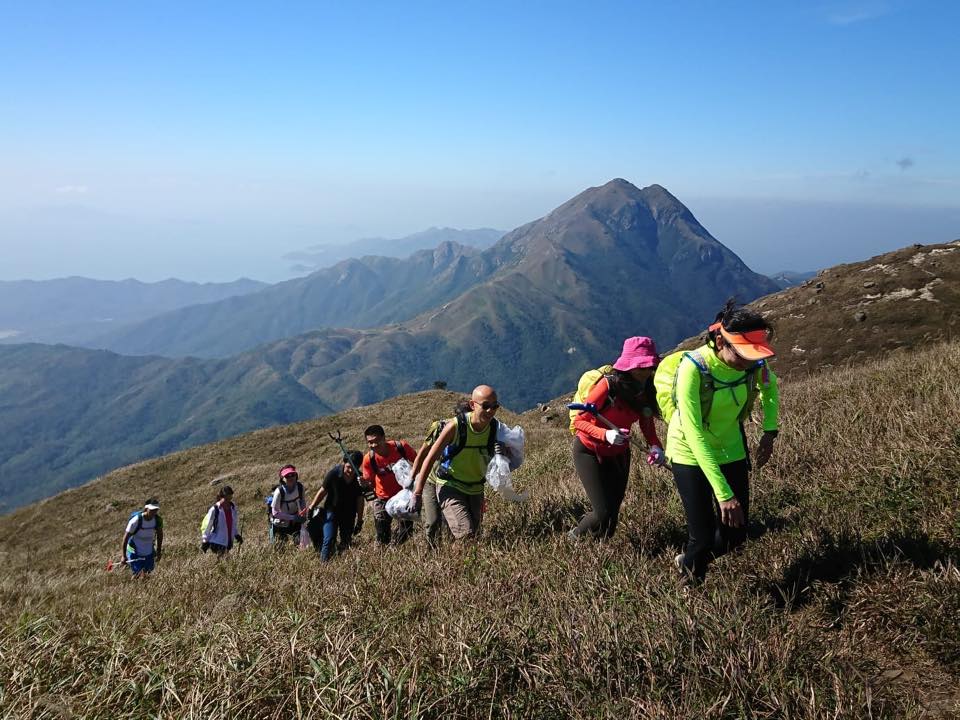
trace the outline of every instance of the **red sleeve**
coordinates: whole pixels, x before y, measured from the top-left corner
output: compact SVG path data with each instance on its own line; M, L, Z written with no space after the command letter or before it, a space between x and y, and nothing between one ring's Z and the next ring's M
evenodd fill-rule
M662 448L663 447L657 435L654 419L652 416L643 416L638 421L642 432L647 442L648 446L656 445Z
M400 442L403 449L403 456L411 463L415 462L417 455L417 451L405 440Z
M595 423L590 415L585 413L576 418L574 422L574 429L598 441L605 441L606 428L602 428Z
M600 425L595 416L583 410L576 418L573 425L575 429L599 441L605 440L606 427ZM609 387L606 378L601 378L593 387L584 400L584 403L589 403L601 408L608 402Z
M367 452L363 457L361 468L361 473L364 481L371 482L374 480L374 474L370 462L370 456Z

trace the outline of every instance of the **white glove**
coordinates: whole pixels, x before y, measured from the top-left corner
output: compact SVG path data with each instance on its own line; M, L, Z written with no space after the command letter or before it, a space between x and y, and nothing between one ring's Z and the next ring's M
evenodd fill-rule
M613 429L609 429L605 431L605 438L607 443L616 446L622 445L628 442L629 434L629 430L621 429L617 430Z
M656 465L660 466L665 465L666 461L665 455L663 449L657 445L653 445L649 449L646 460L648 465Z

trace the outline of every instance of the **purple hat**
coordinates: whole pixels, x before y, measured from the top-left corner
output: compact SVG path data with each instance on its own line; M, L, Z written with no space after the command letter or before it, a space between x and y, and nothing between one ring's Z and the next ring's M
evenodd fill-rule
M634 369L655 367L660 361L653 339L648 337L638 336L625 339L623 346L622 353L613 366L617 370L628 372Z

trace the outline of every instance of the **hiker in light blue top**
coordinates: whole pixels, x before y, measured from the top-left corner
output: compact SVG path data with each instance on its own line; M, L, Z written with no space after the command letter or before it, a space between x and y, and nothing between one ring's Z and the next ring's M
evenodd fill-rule
M122 552L135 577L144 577L154 570L156 560L160 559L162 554L163 532L162 519L159 514L160 505L156 499L150 498L146 502L142 511L134 512L127 523L122 543Z

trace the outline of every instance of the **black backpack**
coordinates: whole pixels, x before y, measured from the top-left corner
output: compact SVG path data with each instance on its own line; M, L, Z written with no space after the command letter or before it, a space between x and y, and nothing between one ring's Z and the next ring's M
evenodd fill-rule
M265 499L266 510L269 522L272 518L272 501L273 495L279 488L282 501L286 493L285 486L282 482L275 485ZM298 481L296 485L299 497L304 498L304 489L302 483Z
M451 478L449 467L452 459L467 447L467 426L469 421L464 413L459 413L455 416L456 426L456 435L455 440L444 448L437 472L438 477L445 479ZM485 448L489 458L494 457L499 423L496 418L492 418L489 427L489 432ZM461 481L465 484L479 484ZM479 482L483 482L483 478Z

